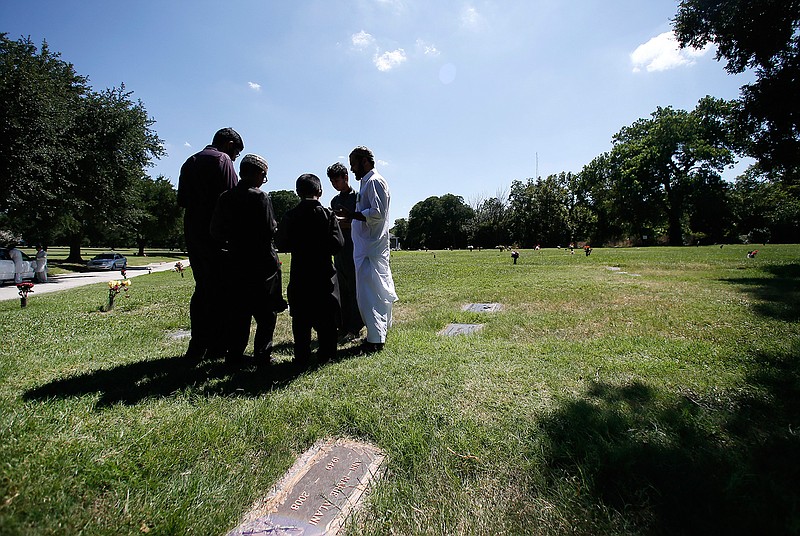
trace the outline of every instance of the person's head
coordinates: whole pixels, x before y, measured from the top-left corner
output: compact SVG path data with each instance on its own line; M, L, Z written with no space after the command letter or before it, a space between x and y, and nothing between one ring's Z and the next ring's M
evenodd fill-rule
M322 188L320 179L316 175L310 174L303 174L296 180L296 191L299 197L303 199L318 199L322 194Z
M248 185L252 187L258 188L267 181L268 165L266 160L261 156L254 154L247 154L242 160L240 164L240 179Z
M334 189L340 192L346 192L350 190L347 168L340 162L336 162L327 168L327 175Z
M219 130L216 132L212 141L212 145L220 151L228 155L234 162L244 148L244 145L241 136L232 128L228 127Z
M350 168L357 180L361 180L366 174L374 168L374 157L372 151L368 148L364 146L358 146L350 153L349 158Z

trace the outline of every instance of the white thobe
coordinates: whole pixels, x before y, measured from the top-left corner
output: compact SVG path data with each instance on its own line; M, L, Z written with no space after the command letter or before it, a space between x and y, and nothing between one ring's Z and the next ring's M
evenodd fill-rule
M371 343L384 343L388 329L392 322L392 304L398 300L390 268L390 251L388 210L390 197L386 180L373 169L361 179L361 184L355 209L365 217L365 221L352 220L352 235L354 247L354 257L358 306L367 329L367 341Z
M9 255L10 259L14 262L15 272L15 276L14 280L15 284L22 283L22 274L24 269L23 262L22 253L15 247L9 248Z
M37 282L43 283L47 281L47 272L46 268L47 262L47 255L46 250L42 249L37 252L36 257L36 276Z

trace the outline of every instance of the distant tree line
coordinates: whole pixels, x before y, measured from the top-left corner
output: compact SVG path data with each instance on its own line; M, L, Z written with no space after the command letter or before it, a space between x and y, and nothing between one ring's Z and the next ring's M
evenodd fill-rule
M566 245L570 242L589 242L593 244L690 244L747 241L797 242L800 238L800 98L800 13L800 0L682 0L673 25L681 46L701 47L710 42L717 46L717 60L725 59L730 74L753 68L756 81L741 88L741 97L731 102L705 96L692 111L658 107L649 117L622 128L612 139L612 150L595 158L577 174L567 173L512 181L510 193L468 203L453 193L420 201L411 209L408 219L397 220L392 230L406 248L489 247L513 244L521 247ZM722 172L744 155L757 161L731 184L722 178Z
M734 118L736 103L705 97L692 112L661 107L647 119L639 120L615 134L611 151L597 157L576 174L564 172L546 177L512 181L509 194L477 200L469 206L462 197L451 194L431 197L414 205L406 219L396 221L393 230L405 248L463 248L468 246L488 248L511 244L523 247L566 245L571 242L588 242L594 244L683 244L737 242L796 242L800 237L800 197L796 188L780 180L773 179L756 164L730 184L720 175L747 146L747 139Z

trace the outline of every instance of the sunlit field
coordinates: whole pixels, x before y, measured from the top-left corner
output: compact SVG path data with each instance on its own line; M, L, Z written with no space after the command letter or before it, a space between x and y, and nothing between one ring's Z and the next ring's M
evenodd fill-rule
M800 245L767 245L752 259L745 254L754 246L618 249L596 248L588 258L580 250L523 250L516 266L506 250L393 252L392 267L400 300L395 306L395 323L383 353L356 355L354 343L341 348L337 361L298 374L291 366L290 316L279 315L273 366L228 370L222 361L191 363L183 359L193 276L172 271L139 276L112 312L100 312L108 287L102 284L31 297L23 310L16 299L0 303L0 534L225 534L311 444L325 437L351 437L371 442L386 452L386 471L348 527L348 534L790 534L800 532ZM247 288L246 273L226 277L230 307ZM438 333L450 323L482 324L477 333L448 337ZM469 303L500 303L503 309L489 314L462 311ZM287 284L291 256L281 254Z

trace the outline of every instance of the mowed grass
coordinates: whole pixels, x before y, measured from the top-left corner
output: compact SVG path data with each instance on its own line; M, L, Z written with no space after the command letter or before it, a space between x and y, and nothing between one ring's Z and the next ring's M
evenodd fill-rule
M395 306L395 324L384 352L362 357L343 347L339 361L298 375L291 372L290 317L281 314L276 332L276 362L269 371L254 367L230 374L221 362L187 363L180 359L189 341L171 335L188 327L188 303L194 280L169 272L140 276L111 313L99 313L108 288L102 285L31 297L25 310L15 300L0 302L0 534L224 534L278 480L300 454L321 437L352 437L372 442L387 453L386 472L348 528L349 534L797 534L800 526L800 245L765 245L754 259L746 259L747 246L684 248L595 249L590 257L558 250L523 251L516 266L507 251L395 252L391 263L400 300ZM447 338L437 333L451 322L484 324L480 333ZM503 303L498 313L465 313L463 304ZM247 289L246 279L229 279L230 304ZM287 284L290 257L282 254Z

